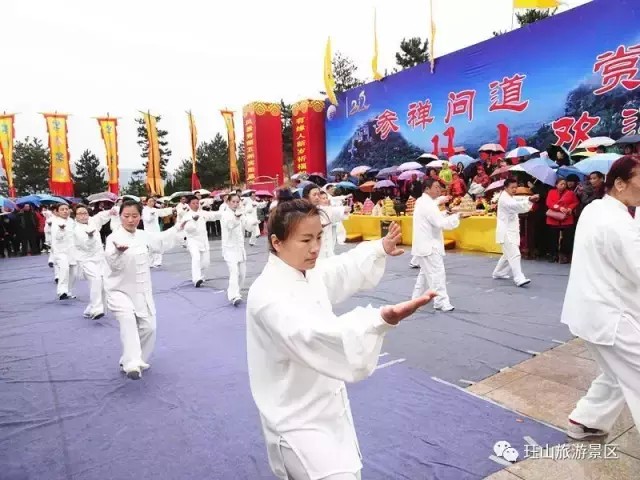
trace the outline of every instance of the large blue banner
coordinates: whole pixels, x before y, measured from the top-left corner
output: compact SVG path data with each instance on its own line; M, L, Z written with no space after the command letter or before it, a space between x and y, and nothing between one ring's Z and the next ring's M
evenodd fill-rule
M640 121L640 0L595 0L588 4L437 59L435 73L431 75L428 64L420 65L339 95L337 107L328 106L326 124L328 169L361 165L381 167L413 160L424 152L451 156L454 146L463 146L474 157L482 144L508 141L508 148L515 148L515 139L522 138L531 146L542 150L555 143L573 151L582 140L597 136L619 137L639 132Z

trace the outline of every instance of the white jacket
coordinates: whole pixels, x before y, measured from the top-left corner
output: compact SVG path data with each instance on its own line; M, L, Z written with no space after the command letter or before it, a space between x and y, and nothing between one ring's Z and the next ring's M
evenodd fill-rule
M345 206L320 206L321 214L321 221L323 225L323 229L322 240L319 258L328 258L334 256L334 251L337 240L333 227L349 217L349 214L345 212Z
M246 225L249 232L252 228L259 224L258 213L258 209L265 208L268 202L262 202L254 201L249 198L243 204Z
M51 234L52 246L54 258L59 258L62 256L66 256L70 265L77 265L75 241L74 235L75 221L69 217L66 220L53 215L52 220ZM65 225L65 227L61 229L61 225Z
M253 397L259 411L271 469L280 478L287 478L279 446L281 437L294 450L312 479L323 478L335 472L356 472L362 468L361 458L347 394L344 382L356 382L370 376L377 365L385 333L393 327L382 320L379 308L359 307L338 317L332 312L332 306L345 300L359 291L375 287L385 271L386 257L381 241L363 243L349 252L319 261L314 269L302 273L271 254L263 271L250 288L247 301L247 348L249 379Z
M594 201L585 207L581 214L576 230L571 268L560 322L568 325L573 334L591 343L602 345L614 345L618 323L622 317L626 317L640 330L640 230L624 205L616 199L607 195L603 199Z
M460 218L459 214L447 215L438 208L438 204L441 200L439 199L435 200L425 193L416 200L413 216L412 253L413 256L428 256L435 253L445 256L443 230L451 230L457 228L460 222Z
M236 213L229 208L223 212L221 219L221 246L223 258L227 262L241 262L246 261L246 253L244 243L244 232L247 227L247 219L244 213L239 210L240 216L236 216Z
M220 212L213 212L201 210L195 212L189 209L189 211L182 216L180 225L185 222L184 232L186 233L187 243L188 247L194 246L200 251L206 251L209 247L207 229L205 223L222 219ZM194 220L194 216L198 216L198 220Z
M110 219L110 229L112 233L119 229L121 226L120 211L120 207L116 205L115 205L110 209L111 214Z
M77 259L79 262L100 261L104 258L104 252L101 240L100 229L111 219L111 211L107 210L98 213L90 218L86 225L75 221L74 234L74 238L76 249ZM87 234L91 231L95 232L91 237Z
M122 227L112 234L106 239L105 254L107 267L105 271L104 283L107 299L108 308L114 312L133 312L139 316L155 315L155 305L153 300L150 270L150 259L149 252L156 253L162 253L178 243L179 237L177 227L156 233L140 230L131 233ZM120 245L125 245L129 248L123 252L117 251L114 242Z
M520 244L520 229L519 214L528 212L532 206L528 197L514 198L505 191L502 191L498 199L497 210L496 243L501 244L507 242L518 245Z
M157 233L161 231L159 220L159 218L168 216L173 214L173 208L166 208L162 209L152 208L145 206L142 213L142 218L144 226L144 230L149 232L153 232Z

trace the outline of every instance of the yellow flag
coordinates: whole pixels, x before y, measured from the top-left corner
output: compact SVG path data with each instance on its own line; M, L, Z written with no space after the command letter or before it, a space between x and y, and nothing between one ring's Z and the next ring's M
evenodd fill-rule
M197 173L196 161L197 143L197 131L194 119L191 111L187 112L189 120L190 134L191 145L192 155L192 175Z
M148 152L147 179L147 185L150 195L164 195L164 188L161 176L160 163L160 151L157 132L157 118L148 112L143 114L147 131L149 147Z
M67 121L68 115L53 113L43 113L46 121L49 138L50 160L50 189L54 195L67 196L73 196L73 183L70 168L70 158L68 150L67 127Z
M513 0L513 8L518 9L539 9L556 8L560 6L561 2L558 0Z
M429 49L430 69L431 73L434 73L435 61L435 53L434 47L436 32L436 28L434 19L433 14L433 0L430 0L430 15L431 27L429 45Z
M332 65L331 40L329 36L327 41L325 53L324 66L324 81L326 93L330 101L334 105L338 104L334 91L335 87L335 80L333 74Z
M378 81L384 77L378 72L378 50L377 27L377 16L374 8L374 52L372 60L372 66L373 78Z
M100 129L106 152L106 161L109 178L109 191L117 195L119 194L119 169L118 165L119 161L118 156L117 133L117 118L103 117L97 119Z
M231 185L238 185L240 181L240 177L237 163L234 118L234 112L225 110L221 110L221 113L224 119L228 135L229 160L230 178Z
M14 124L15 114L5 114L0 116L0 156L2 159L2 164L7 180L10 197L16 197L16 193L14 185L13 164L13 153L15 132L14 131Z

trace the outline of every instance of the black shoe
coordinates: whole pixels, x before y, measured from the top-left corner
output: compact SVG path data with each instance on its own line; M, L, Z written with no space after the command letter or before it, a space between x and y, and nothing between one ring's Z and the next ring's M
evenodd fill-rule
M92 317L91 316L92 320L96 320L100 319L104 317L104 313L101 313L94 315Z
M201 279L197 281L195 285L196 288L200 288L203 283L203 280Z
M131 379L132 380L139 380L141 377L141 372L137 370L134 370L126 373L127 378Z
M54 266L54 263L52 262L48 262L48 266L51 268L55 267Z
M69 298L68 294L64 293L59 296L59 300L65 300Z

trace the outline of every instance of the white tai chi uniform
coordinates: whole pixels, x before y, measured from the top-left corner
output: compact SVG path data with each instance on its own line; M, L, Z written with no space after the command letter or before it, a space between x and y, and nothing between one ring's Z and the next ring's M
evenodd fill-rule
M229 271L229 280L227 292L228 300L231 301L241 298L241 288L243 288L246 275L246 253L244 245L244 232L247 224L247 220L244 214L237 216L235 212L228 208L223 212L221 220L222 240L221 244L222 254ZM239 209L237 212L242 213Z
M69 296L73 296L72 292L75 282L77 261L76 256L77 255L74 239L74 232L75 222L72 218L63 219L59 217L52 217L52 228L51 233L54 265L56 266L58 282L57 287L57 296L65 294ZM60 225L66 225L61 229Z
M346 230L341 220L340 222L334 224L333 234L336 244L343 245L346 243ZM349 196L330 196L327 192L331 206L336 207L344 207L344 202Z
M610 432L626 401L636 425L640 425L640 228L630 215L626 206L612 197L606 196L587 205L582 212L576 230L571 268L562 312L561 321L569 326L571 333L583 339L593 358L601 369L601 373L593 382L587 393L579 402L568 418L587 427Z
M176 206L176 216L177 214L176 222L177 226L181 224L183 220L185 215L190 211L190 207L185 203L178 203ZM187 239L186 234L181 241L181 245L185 248L187 248Z
M115 205L110 210L111 214L110 219L110 229L112 233L119 229L121 226L120 211L119 213L120 207L120 206Z
M210 263L210 259L209 242L207 233L206 222L211 222L219 220L221 216L219 212L210 212L202 210L195 212L190 209L182 215L180 225L185 222L184 232L186 233L187 248L191 256L191 263L192 281L195 286L199 280L205 280L202 271L208 267ZM198 216L197 220L192 219L194 216Z
M252 234L248 243L252 246L256 244L257 239L260 235L259 221L258 216L258 209L264 208L266 206L266 202L260 202L254 201L249 198L244 203L244 211L246 223L245 229Z
M415 268L420 268L420 265L418 257L414 256L413 255L410 261L410 267ZM437 206L442 204L445 203L448 197L446 196L441 196L436 199Z
M48 264L53 265L54 271L54 278L58 280L58 267L54 261L53 244L51 236L52 226L54 219L58 217L51 211L47 210L43 210L42 212L45 219L45 226L44 230L45 236L45 245L47 245L49 251L48 258Z
M424 294L428 288L434 291L438 294L434 301L434 308L447 311L453 309L446 289L446 274L443 259L445 255L443 230L451 230L457 228L460 222L459 214L447 215L438 209L438 201L431 198L428 194L424 193L415 203L413 218L412 255L417 259L420 266L420 271L418 275L412 295L414 299Z
M160 209L144 206L142 214L142 218L144 226L144 230L151 233L157 233L161 232L159 221L159 218L165 217L173 214L173 208L168 208ZM149 253L152 257L151 262L151 267L158 267L162 265L162 252Z
M496 243L502 244L502 254L493 272L493 278L500 279L504 279L509 278L509 272L513 273L513 281L519 286L528 281L527 280L521 269L520 234L520 227L519 214L528 212L531 208L532 204L529 197L514 198L504 190L500 195L498 200L497 209Z
M123 353L120 362L126 372L148 368L148 360L154 348L156 335L156 312L152 292L149 251L162 252L178 244L181 233L175 227L168 230L156 233L140 230L130 233L125 228L121 228L107 237L105 250L106 264L104 282L108 309L113 312L120 325L120 335ZM114 242L129 248L123 252L116 249Z
M247 304L247 348L249 379L253 398L259 410L270 467L279 479L357 479L362 466L360 451L344 382L355 382L367 378L376 368L385 333L393 327L382 320L379 308L359 307L338 317L333 313L332 306L345 300L359 291L375 287L385 271L386 257L381 241L366 242L343 254L319 261L314 269L301 273L271 253L263 271L250 288Z
M320 206L319 208L323 214L321 214L321 220L323 227L322 241L319 256L319 258L328 258L335 255L336 238L334 232L334 226L339 223L348 218L349 214L345 212L345 207L341 206Z
M101 227L109 221L111 217L111 211L102 211L90 218L87 224L76 222L74 230L74 237L77 255L78 269L78 277L82 276L88 280L90 292L90 301L84 312L84 316L89 317L93 317L104 314L103 284L104 264L104 252L100 234ZM90 230L94 232L92 236L87 235Z

